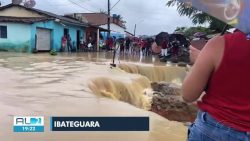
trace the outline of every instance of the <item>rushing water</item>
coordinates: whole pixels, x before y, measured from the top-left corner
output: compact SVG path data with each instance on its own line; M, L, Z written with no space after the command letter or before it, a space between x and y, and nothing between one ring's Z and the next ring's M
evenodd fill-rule
M144 72L142 68L134 75L123 67L117 68L110 68L109 65L111 54L99 53L63 54L56 56L51 56L47 54L23 54L0 52L0 115L1 119L0 124L0 141L31 141L35 140L58 141L80 141L87 140L91 141L110 140L125 141L129 140L150 141L160 141L164 140L179 141L184 141L186 137L186 127L177 122L171 122L151 112L145 111L150 105L150 98L145 94L145 90L150 87L150 81L153 81L155 77L148 77L150 73L139 73ZM49 132L49 117L52 116L150 116L150 132ZM12 128L14 115L27 116L32 115L45 116L45 133L19 134L13 133ZM135 57L121 56L121 64L131 62L150 63L162 67L160 63L156 60L151 58L139 58ZM171 77L171 81L178 83L181 82L182 76L178 80ZM132 67L134 65L127 65L127 68Z

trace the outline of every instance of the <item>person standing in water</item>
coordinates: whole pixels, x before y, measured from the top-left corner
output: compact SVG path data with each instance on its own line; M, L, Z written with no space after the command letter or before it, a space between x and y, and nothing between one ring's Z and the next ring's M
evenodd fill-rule
M62 38L62 42L61 40L62 44L62 50L61 48L62 52L64 52L67 46L67 38L65 34Z
M130 51L130 47L131 41L129 37L127 37L125 41L125 43L126 51L125 51L128 55Z
M183 82L182 91L184 101L189 102L194 102L204 93L201 100L197 102L199 109L195 122L189 127L188 134L188 141L250 141L250 98L249 91L250 83L250 78L249 74L250 70L250 41L246 34L238 31L236 33L216 37L208 41L204 48L200 51L191 46L190 49L190 58L194 63L193 67Z
M70 34L68 34L67 37L67 42L68 52L71 52L72 48L72 46Z

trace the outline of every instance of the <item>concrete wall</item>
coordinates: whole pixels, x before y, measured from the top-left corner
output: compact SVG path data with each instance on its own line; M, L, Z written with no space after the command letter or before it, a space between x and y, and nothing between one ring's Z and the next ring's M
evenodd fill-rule
M74 48L76 48L77 44L77 30L81 31L80 32L80 37L83 37L84 40L85 36L84 38L86 30L84 27L72 26L73 25L69 26L66 26L66 28L69 28L69 33L71 37L72 41L72 44L74 41Z
M113 23L111 23L110 26L110 30L116 32L118 32L125 35L125 29ZM105 25L101 25L100 27L106 29L107 29L108 25L106 23Z
M3 38L0 38L0 50L13 51L22 52L29 51L31 48L31 25L27 24L13 23L0 23L0 25L5 26L7 26L7 39Z
M113 23L111 23L110 26L111 33L111 37L122 38L124 38L126 34L125 31L125 29ZM105 40L107 39L107 32L101 32L101 33ZM103 25L102 25L99 27L106 29L107 29L107 24Z
M63 24L56 22L52 20L51 21L45 22L40 22L33 24L32 25L31 40L33 50L35 47L35 39L36 31L37 27L42 28L50 29L51 31L51 48L57 51L60 51L61 49L61 40L64 34L64 28L70 29L69 30L69 35L70 33L72 43L75 42L75 44L74 48L76 47L77 35L77 30L80 30L82 38L83 36L84 38L84 33L85 31L83 27L76 26Z
M37 28L43 28L50 29L51 31L51 48L56 50L59 51L61 50L61 40L64 34L64 28L68 28L69 29L69 33L74 44L73 48L76 48L77 34L77 30L80 30L80 37L84 37L85 31L86 30L82 27L70 25L63 26L66 24L61 24L53 21L52 19L51 21L45 22L40 22L32 24L32 25L28 24L14 23L0 23L0 25L7 26L7 38L0 38L0 50L10 51L23 52L31 52L34 48L35 50Z
M44 17L44 16L34 12L29 11L24 8L18 7L12 7L8 8L4 10L3 9L0 13L0 16L6 16L21 17Z

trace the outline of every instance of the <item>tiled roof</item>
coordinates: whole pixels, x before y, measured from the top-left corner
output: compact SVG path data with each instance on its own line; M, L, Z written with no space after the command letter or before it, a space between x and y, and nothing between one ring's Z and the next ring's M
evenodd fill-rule
M87 19L88 23L94 25L98 26L102 25L107 24L107 20L108 16L107 18L108 15L103 13L81 13L83 17L85 17ZM119 26L123 28L125 28L125 26L122 21L118 20L117 22L114 22L115 19L111 17L110 18L111 23L117 24Z
M42 17L14 17L4 16L0 16L0 22L16 22L27 23L32 24L30 23L45 21L52 20L52 18Z
M45 11L33 8L28 8L21 5L11 4L7 5L2 7L0 7L0 11L11 7L15 7L14 6L23 8L27 10L33 11L42 15L43 15L56 19L60 19L61 21L65 23L72 24L80 26L87 26L87 23L80 22L80 21L69 18L59 15Z

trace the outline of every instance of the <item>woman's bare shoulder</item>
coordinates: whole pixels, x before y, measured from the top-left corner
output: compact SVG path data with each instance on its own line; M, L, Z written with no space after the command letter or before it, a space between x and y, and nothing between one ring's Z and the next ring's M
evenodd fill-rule
M203 54L205 54L211 57L212 60L216 71L217 67L218 68L222 60L224 53L224 51L225 41L223 36L217 36L209 40L205 47L204 46Z

